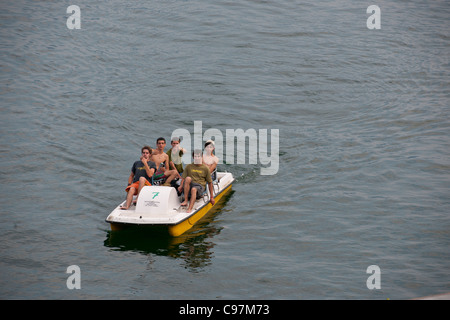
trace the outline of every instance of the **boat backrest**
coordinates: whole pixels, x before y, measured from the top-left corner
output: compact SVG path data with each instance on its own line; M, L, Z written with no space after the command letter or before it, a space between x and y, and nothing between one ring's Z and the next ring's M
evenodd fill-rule
M136 213L143 214L153 214L157 215L166 214L175 208L177 208L181 205L175 188L170 187L158 186L144 186L139 194L138 200L136 206Z

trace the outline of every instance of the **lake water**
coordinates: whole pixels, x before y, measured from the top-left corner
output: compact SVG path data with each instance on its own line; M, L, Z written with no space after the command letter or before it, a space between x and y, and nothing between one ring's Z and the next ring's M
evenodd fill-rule
M2 1L0 14L1 32L0 116L1 140L0 299L407 299L450 291L450 139L449 112L450 6L448 1L174 1ZM131 167L145 144L153 146L160 135L169 139L174 130L181 128L194 132L194 121L202 121L203 131L214 127L225 134L227 129L279 130L279 171L273 175L260 175L263 164L223 163L218 169L232 172L236 178L231 195L193 229L179 238L156 236L144 231L112 233L104 219L125 196L124 190ZM66 267L73 265L81 267L81 290L68 290ZM377 4L381 10L381 29L367 29L367 6ZM81 29L67 29L68 5L80 6ZM381 289L368 289L368 266L379 266Z

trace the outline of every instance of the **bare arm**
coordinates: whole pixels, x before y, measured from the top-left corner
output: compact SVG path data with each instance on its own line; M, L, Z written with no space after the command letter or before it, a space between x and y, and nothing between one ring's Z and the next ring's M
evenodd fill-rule
M171 170L170 164L169 163L168 156L169 155L165 154L164 161L165 166L164 167L164 171L166 172L170 170Z
M154 168L150 168L148 165L147 159L143 158L141 160L143 163L148 177L152 177L155 171L155 169Z
M132 182L134 177L134 173L132 171L128 179L128 185L131 185Z
M213 206L215 203L213 188L213 183L211 182L212 183L208 183L209 190L210 194L210 202Z
M211 165L207 165L209 168L211 173L216 169L217 165L217 163L215 162Z

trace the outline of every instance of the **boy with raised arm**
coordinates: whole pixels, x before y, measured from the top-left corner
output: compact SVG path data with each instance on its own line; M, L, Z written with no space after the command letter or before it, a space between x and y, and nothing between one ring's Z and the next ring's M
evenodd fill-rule
M144 146L141 150L142 154L140 160L136 161L132 166L131 173L128 179L128 185L125 190L127 193L126 205L120 208L126 211L131 205L134 194L138 196L141 190L145 186L151 186L151 178L156 170L155 162L150 161L150 156L153 150L148 146Z

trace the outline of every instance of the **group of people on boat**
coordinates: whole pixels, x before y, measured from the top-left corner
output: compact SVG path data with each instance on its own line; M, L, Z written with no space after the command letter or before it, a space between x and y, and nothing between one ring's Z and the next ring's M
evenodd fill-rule
M172 138L171 143L171 148L165 153L166 141L162 136L156 140L156 149L146 146L142 147L140 160L134 162L128 180L126 204L120 208L126 210L132 205L134 195L138 197L140 192L144 186L159 185L175 187L180 195L184 192L184 200L180 206L188 206L186 211L191 212L195 201L202 196L208 186L210 194L210 201L213 206L215 202L212 183L216 178L216 170L219 159L213 152L215 148L214 141L209 140L205 143L204 150L194 150L192 153L193 162L184 168L181 159L187 151L180 146L180 139L176 137Z

